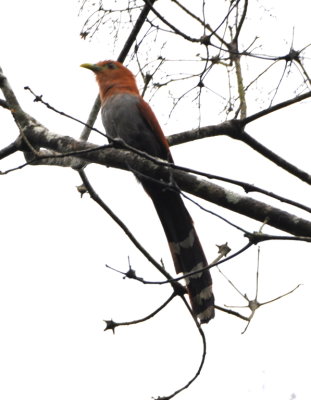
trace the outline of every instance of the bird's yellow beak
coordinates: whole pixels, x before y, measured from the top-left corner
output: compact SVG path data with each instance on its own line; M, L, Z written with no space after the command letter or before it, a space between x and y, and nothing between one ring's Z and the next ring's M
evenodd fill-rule
M80 67L81 67L91 70L95 73L101 71L101 67L96 64L95 64L83 63L85 64L81 64Z

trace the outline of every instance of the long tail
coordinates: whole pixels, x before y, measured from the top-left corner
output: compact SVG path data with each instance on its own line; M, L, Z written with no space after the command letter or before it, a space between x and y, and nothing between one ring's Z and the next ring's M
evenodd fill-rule
M165 232L172 256L176 271L176 273L187 273L202 269L208 265L206 258L189 213L186 208L179 194L175 192L161 188L157 185L144 182L143 185L152 200ZM199 319L201 323L206 323L214 317L214 298L212 290L212 279L209 269L186 278L186 284L192 308L194 313Z

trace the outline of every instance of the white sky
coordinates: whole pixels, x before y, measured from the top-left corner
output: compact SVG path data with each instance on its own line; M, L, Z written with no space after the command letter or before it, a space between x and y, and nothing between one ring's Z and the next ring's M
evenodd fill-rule
M165 287L144 287L136 282L124 281L121 276L105 268L105 264L126 271L128 255L138 274L150 279L158 277L108 217L86 196L81 200L75 188L81 182L73 170L48 167L29 167L1 177L0 238L0 399L63 400L135 399L140 400L167 395L189 380L195 372L201 357L201 342L195 329L179 301L175 300L164 312L147 323L131 327L120 327L115 334L104 332L103 318L124 321L143 317L163 302L171 291ZM266 301L290 290L300 283L305 284L291 295L258 311L246 334L241 335L245 322L218 312L214 321L204 328L208 346L206 364L198 381L177 398L181 400L196 399L282 400L311 398L310 376L310 257L307 243L271 243L261 245L259 301ZM24 2L7 2L0 13L1 64L23 108L53 131L78 138L81 127L49 111L41 104L33 103L31 95L22 89L27 84L54 106L81 119L86 119L98 89L92 75L78 66L82 63L117 57L109 40L98 35L92 42L80 40L79 34L83 19L77 19L78 5L76 1L30 1ZM310 197L306 186L242 146L225 138L216 138L172 149L177 163L250 182L308 204ZM113 208L157 259L163 258L172 273L172 265L162 230L149 201L129 173L89 165L86 172L104 200ZM310 138L306 139L310 101L265 118L249 127L248 132L302 168L310 170ZM188 204L209 260L216 257L216 245L228 241L232 250L238 250L245 241L231 228ZM290 42L292 25L296 25L295 34L297 48L306 44L307 0L297 0L294 5L275 0L274 23L270 27L270 35L283 35ZM243 293L253 296L258 248L254 248L222 268ZM242 305L242 300L215 270L213 274L217 304ZM0 143L1 148L16 139L17 131L8 112L0 109L1 128ZM155 96L152 105L168 132L179 132L184 123L180 115L168 122L160 101ZM260 225L209 204L204 205L251 230L259 229ZM23 162L22 155L14 155L0 163L1 171ZM221 117L212 114L210 123L221 122ZM292 212L307 218L304 213L288 208ZM93 136L91 140L100 142L101 138ZM281 207L279 203L262 199Z

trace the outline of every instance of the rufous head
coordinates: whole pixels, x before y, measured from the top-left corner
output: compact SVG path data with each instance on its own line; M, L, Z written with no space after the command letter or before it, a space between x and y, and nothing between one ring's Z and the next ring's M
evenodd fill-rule
M118 61L106 60L107 61L102 61L95 64L81 64L81 67L88 69L94 72L96 76L96 79L99 85L101 97L103 101L108 95L115 94L120 91L133 93L138 94L138 90L136 84L135 78L131 71Z

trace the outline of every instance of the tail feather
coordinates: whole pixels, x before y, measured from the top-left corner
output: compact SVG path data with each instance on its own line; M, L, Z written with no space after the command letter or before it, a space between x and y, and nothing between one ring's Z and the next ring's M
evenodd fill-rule
M169 190L164 190L153 184L143 183L146 192L150 195L161 222L166 235L175 267L176 273L181 273L185 274L194 272L208 266L206 258L189 213L186 208L179 194ZM212 278L208 269L185 278L187 288L192 308L194 313L199 319L201 323L206 323L214 317L214 298L212 290Z

